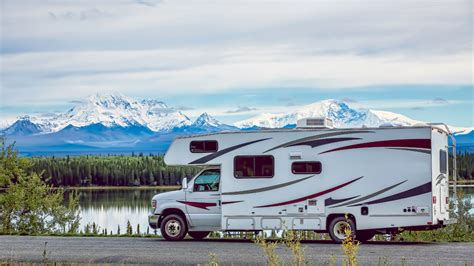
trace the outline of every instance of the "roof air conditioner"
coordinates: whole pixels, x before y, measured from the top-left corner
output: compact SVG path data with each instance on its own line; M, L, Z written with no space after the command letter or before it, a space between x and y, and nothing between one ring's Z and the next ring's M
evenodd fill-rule
M297 121L297 128L334 128L333 122L331 119L327 118L304 118Z

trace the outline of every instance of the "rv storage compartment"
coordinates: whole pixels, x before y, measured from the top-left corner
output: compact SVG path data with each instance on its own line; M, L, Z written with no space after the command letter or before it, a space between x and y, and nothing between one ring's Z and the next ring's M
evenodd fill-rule
M261 222L262 229L272 230L277 230L281 229L282 225L282 220L279 218L263 218L262 217Z
M247 229L250 228L254 229L255 227L254 219L252 218L227 218L227 230Z

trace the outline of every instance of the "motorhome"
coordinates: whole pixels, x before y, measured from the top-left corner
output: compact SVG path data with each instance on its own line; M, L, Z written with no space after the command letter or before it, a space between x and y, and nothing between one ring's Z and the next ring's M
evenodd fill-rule
M349 128L333 128L329 119L313 118L298 121L296 129L266 129L250 131L223 132L175 138L163 159L167 165L201 166L203 170L190 180L184 179L181 190L155 195L152 200L152 210L148 216L150 227L160 230L166 240L182 240L187 234L196 239L204 238L212 231L306 230L328 233L335 242L342 242L346 236L346 229L350 229L357 240L366 241L378 233L395 233L401 230L429 230L439 228L451 222L449 218L448 147L449 129L434 125L424 125L407 127Z

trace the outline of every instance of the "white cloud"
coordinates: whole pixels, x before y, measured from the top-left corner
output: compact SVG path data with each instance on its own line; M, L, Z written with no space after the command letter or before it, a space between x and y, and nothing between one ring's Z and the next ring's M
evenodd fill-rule
M209 93L247 88L296 87L338 89L371 85L410 84L472 84L472 5L470 1L350 1L345 2L323 1L272 2L236 1L177 1L127 0L112 1L4 0L2 4L2 21L1 74L2 104L9 105L78 99L95 92L106 91L120 91L129 95L183 95L192 92Z
M247 49L235 47L227 49L209 51L205 49L189 51L182 49L141 51L63 52L28 53L3 55L3 66L2 78L3 92L6 104L11 104L18 101L79 98L98 91L120 91L126 94L136 95L137 93L156 95L185 94L198 91L204 93L258 87L312 87L330 89L337 89L380 84L470 84L472 73L468 54L437 55L412 57L403 55L367 56L342 54L338 55L306 55L292 54L291 49L283 47L272 47Z

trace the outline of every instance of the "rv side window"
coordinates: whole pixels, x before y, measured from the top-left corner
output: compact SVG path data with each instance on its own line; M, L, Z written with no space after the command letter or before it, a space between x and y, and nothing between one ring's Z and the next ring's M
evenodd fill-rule
M440 150L440 172L446 174L447 172L447 152L444 150Z
M295 174L320 174L322 169L322 166L320 162L316 161L309 161L305 162L293 162L292 165L292 173Z
M191 141L190 146L190 151L193 153L203 153L216 152L218 149L218 145L217 141L211 140L206 140L204 141Z
M234 176L237 178L272 178L274 175L274 156L236 156L234 159Z

